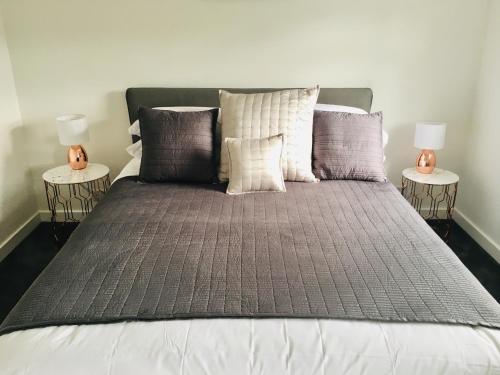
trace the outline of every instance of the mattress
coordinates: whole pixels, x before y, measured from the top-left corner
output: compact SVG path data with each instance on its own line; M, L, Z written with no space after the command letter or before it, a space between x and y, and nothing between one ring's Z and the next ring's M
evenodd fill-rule
M499 341L498 330L460 325L415 323L386 323L363 321L320 319L271 319L267 320L218 318L209 320L201 319L146 322L124 322L104 325L47 327L15 332L0 336L0 363L7 363L13 371L47 368L53 373L64 370L64 364L71 364L71 358L77 353L84 358L88 355L95 359L95 373L105 369L109 372L124 373L123 365L132 371L131 361L145 369L152 367L163 373L230 373L239 368L251 373L260 373L266 368L276 373L319 373L333 369L346 369L341 373L361 373L363 369L379 369L381 373L408 370L400 373L421 373L471 370L470 373L493 373L498 370L499 362L498 353ZM20 361L21 356L32 359L28 363ZM39 352L47 356L34 355L35 348ZM143 350L137 351L137 341ZM46 361L50 357L57 361ZM102 350L102 355L95 355ZM17 349L12 353L12 347Z

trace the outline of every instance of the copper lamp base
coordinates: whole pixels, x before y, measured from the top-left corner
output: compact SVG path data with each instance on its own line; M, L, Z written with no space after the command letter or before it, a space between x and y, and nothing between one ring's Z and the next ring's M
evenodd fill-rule
M427 174L431 174L435 168L436 164L436 156L433 150L429 150L423 149L418 155L416 161L416 171L420 173Z
M68 150L68 162L70 167L74 170L80 170L86 168L88 163L88 157L86 152L82 145L72 145Z

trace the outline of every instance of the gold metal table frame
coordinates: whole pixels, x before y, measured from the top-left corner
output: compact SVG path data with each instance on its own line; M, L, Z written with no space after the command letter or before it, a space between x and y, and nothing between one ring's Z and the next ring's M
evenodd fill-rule
M452 217L458 190L458 181L450 184L431 184L416 182L402 175L401 193L405 198L425 220L446 220L446 226L444 234L442 236L445 241L448 240L452 222ZM445 217L443 219L443 212Z
M87 214L94 208L97 203L109 189L110 185L110 181L109 174L91 181L75 183L64 183L62 184L49 182L44 179L47 200L49 209L51 216L51 222L57 222L58 212L63 212L63 222L79 222L80 218L75 215L75 213L81 213L81 217Z

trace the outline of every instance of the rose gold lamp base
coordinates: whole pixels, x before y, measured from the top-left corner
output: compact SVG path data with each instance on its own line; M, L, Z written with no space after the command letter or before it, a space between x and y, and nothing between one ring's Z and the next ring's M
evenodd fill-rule
M88 161L88 157L86 152L82 145L72 145L68 150L68 162L70 167L75 170L80 170L86 168Z
M433 171L436 165L436 156L433 150L429 150L423 149L418 155L416 161L416 171L420 173L427 174L431 174Z

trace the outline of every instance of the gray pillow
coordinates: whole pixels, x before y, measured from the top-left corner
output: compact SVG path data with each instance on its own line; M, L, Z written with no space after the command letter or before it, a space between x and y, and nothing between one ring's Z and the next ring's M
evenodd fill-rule
M315 111L313 126L313 172L317 178L329 180L334 179L346 179L382 182L386 180L383 163L384 154L383 149L382 122L383 117L381 112L370 114L359 114L340 112Z
M216 165L214 157L215 131L218 109L194 112L178 112L166 110L155 110L147 108L140 108L138 113L142 142L142 156L139 176L140 180L147 182L164 182L168 181L187 182L212 182L216 175Z

